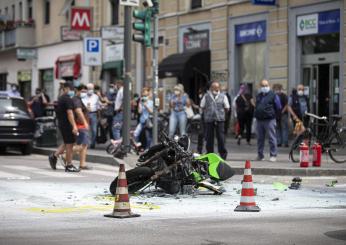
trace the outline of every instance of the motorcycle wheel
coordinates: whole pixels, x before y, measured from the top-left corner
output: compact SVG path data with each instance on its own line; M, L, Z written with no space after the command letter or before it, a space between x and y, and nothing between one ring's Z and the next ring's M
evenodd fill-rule
M151 176L153 176L155 173L151 168L147 167L138 167L127 171L126 172L127 181L128 185L128 191L129 193L133 193L137 191L143 187L147 184L147 180L149 180ZM110 185L110 191L112 195L115 195L116 190L117 186L118 178L117 176L112 182Z

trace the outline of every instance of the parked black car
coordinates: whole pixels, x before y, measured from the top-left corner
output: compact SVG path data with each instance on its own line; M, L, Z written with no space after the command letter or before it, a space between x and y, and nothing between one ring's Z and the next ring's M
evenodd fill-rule
M33 119L30 115L28 111L27 104L23 98L15 97L10 97L5 94L0 93L0 151L5 151L7 147L13 147L11 146L19 147L23 155L27 155L31 154L32 150L33 140L35 128L35 123Z

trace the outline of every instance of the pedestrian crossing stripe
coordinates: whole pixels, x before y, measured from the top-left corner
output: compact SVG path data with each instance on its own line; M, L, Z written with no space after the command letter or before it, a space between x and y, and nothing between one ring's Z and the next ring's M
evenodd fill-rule
M0 171L0 179L18 180L26 180L31 178L28 176L20 175L6 172Z

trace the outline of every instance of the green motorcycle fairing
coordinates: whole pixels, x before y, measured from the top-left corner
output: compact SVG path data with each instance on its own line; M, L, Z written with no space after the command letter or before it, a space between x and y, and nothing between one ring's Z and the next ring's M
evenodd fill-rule
M217 170L220 163L224 163L225 161L218 155L214 153L209 153L197 157L194 159L206 162L208 162L208 169L209 175L215 179L219 180L220 178L220 177Z

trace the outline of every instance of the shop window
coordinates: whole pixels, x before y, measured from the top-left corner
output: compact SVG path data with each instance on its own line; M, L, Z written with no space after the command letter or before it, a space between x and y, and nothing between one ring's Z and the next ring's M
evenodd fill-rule
M55 97L54 96L54 88L53 83L54 79L53 74L53 69L48 69L44 70L41 70L40 73L40 88L44 89L45 93L51 98Z
M50 0L45 0L44 5L44 24L49 24L50 22Z
M118 25L119 23L119 0L110 0L111 6L111 25Z
M23 6L22 2L19 2L19 20L23 20Z
M302 42L302 53L303 55L314 54L324 53L335 52L339 52L339 46L340 34L338 33L333 33L331 34L321 35L305 36L301 38Z
M27 12L28 10L28 18L29 20L33 18L33 11L32 4L32 0L28 0L27 5L28 7Z
M195 9L203 7L202 6L202 0L191 0L191 9Z
M266 42L259 42L257 43L243 44L239 46L239 73L238 77L239 79L239 83L248 83L252 84L252 87L255 88L258 82L265 77L265 70ZM256 91L251 91L254 92Z
M0 75L0 91L2 90L6 90L7 84L7 73L3 73L1 74Z

